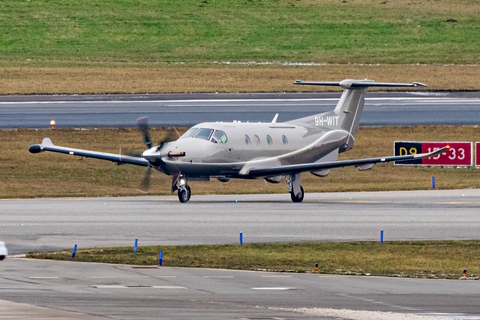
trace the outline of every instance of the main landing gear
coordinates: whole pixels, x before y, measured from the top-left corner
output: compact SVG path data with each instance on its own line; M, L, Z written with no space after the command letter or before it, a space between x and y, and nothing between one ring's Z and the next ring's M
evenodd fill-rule
M290 193L292 202L302 202L304 198L304 190L302 186L301 185L301 174L295 174L293 175L289 175L286 177L286 181L289 192Z
M174 187L172 191L178 190L178 198L181 203L185 203L189 201L191 196L191 189L189 185L187 184L187 180L185 176L181 175L179 175L176 180L174 184Z

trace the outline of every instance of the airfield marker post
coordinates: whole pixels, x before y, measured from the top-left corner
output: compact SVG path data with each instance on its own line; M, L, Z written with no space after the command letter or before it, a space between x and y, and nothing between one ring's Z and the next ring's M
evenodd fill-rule
M242 245L243 245L243 232L241 231L239 235L239 244Z
M72 259L75 258L76 253L77 249L77 244L75 244L73 248L71 257Z
M436 187L436 185L435 176L432 176L432 181L431 179L432 183L432 189L435 189Z
M163 264L163 250L159 250L159 265L162 266Z
M380 243L383 243L384 239L384 230L382 230L384 229L380 230Z
M138 243L138 238L135 238L134 245L134 253L138 252L137 251Z

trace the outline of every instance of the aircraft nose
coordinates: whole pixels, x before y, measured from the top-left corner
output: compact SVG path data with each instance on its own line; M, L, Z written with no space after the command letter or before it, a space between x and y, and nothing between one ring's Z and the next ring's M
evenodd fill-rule
M160 157L160 152L156 150L158 149L156 147L145 150L142 154L142 157L150 161L155 161L155 159Z

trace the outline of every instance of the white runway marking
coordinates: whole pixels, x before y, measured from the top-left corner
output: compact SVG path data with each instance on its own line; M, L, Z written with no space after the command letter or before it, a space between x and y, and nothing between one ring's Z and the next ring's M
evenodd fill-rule
M157 289L187 289L186 287L180 286L141 286L143 285L136 286L116 285L92 285L93 288L104 289L144 289L148 288Z
M268 290L281 291L292 290L296 290L296 288L286 287L257 287L255 288L250 288L253 290Z

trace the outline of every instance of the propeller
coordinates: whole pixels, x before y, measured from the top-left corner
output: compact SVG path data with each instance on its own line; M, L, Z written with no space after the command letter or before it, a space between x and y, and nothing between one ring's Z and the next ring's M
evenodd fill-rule
M148 121L147 117L142 117L137 120L137 127L143 138L143 140L148 149L152 149L152 144L149 131ZM155 163L150 161L150 165L148 166L141 184L140 190L144 191L148 189L150 186L152 167L162 164L160 159L155 159ZM174 128L167 128L163 138L159 142L159 144L155 151L159 151L165 143L176 140L180 136L177 130L173 127Z
M166 128L166 133L165 133L163 138L159 141L159 144L157 148L157 151L160 150L163 145L168 142L174 141L180 137L180 136L178 132L175 127L168 127L170 128Z
M150 186L151 176L152 167L150 165L145 172L144 178L142 180L140 190L144 191L148 190Z
M147 148L148 149L152 148L152 145L149 132L148 122L148 118L146 117L142 117L136 120L138 129L141 134L143 138L143 140ZM152 166L150 165L149 165L146 170L143 178L141 182L140 191L144 191L148 190L150 186Z
M137 120L137 126L139 130L143 137L144 143L146 144L147 148L148 149L149 149L153 146L152 145L149 133L148 122L147 117L142 117L138 119Z

